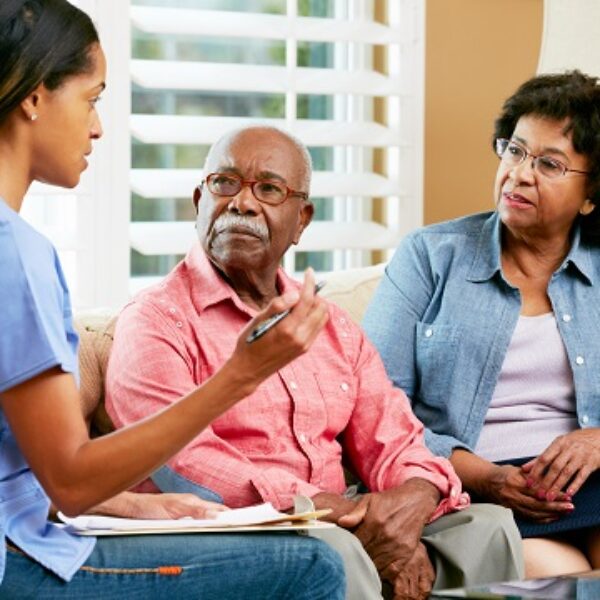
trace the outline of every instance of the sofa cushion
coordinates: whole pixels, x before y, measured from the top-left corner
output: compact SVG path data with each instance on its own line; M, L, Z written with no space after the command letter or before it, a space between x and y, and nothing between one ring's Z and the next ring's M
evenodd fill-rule
M92 311L79 314L75 320L75 325L80 337L79 357L80 377L80 399L84 416L89 423L92 436L107 434L114 429L113 425L104 408L104 381L117 318L115 314L108 311Z
M377 265L359 268L342 270L324 274L322 278L328 283L319 294L333 302L348 312L354 321L360 325L366 308L383 274L385 267L385 262Z

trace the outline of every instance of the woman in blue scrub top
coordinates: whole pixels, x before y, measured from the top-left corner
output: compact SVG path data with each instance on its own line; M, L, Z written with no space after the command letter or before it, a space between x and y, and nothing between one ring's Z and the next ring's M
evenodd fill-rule
M287 307L293 307L290 317L249 347L245 331L227 364L207 382L155 417L105 437L90 440L78 399L77 337L72 325L69 295L54 246L18 216L24 197L33 180L71 188L77 184L95 142L103 135L96 105L105 86L105 59L90 17L64 0L1 0L0 5L0 589L0 597L106 597L297 598L341 598L344 594L343 566L335 552L319 540L288 534L231 534L124 537L97 540L73 536L47 519L50 502L69 516L83 513L141 481L190 441L215 418L253 391L262 381L307 349L327 319L325 304L313 295L314 281L309 272L300 296L275 299L248 327ZM203 516L218 507L191 496L157 495L154 499L146 497L136 516L185 513Z

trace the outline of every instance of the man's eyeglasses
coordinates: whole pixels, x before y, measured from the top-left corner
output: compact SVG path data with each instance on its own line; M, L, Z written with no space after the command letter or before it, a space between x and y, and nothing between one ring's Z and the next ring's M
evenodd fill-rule
M308 199L308 194L291 189L279 181L270 179L252 180L245 180L233 173L212 173L207 175L203 183L205 182L209 191L214 195L228 197L236 196L241 190L244 185L250 185L253 194L258 201L271 205L277 205L282 203L286 200L288 196L295 195L299 196L306 200Z
M549 179L557 178L565 175L569 172L573 172L583 174L588 174L590 172L569 168L560 161L549 156L536 156L529 152L524 146L513 140L509 140L504 138L497 138L495 141L495 151L499 158L507 165L513 167L523 163L528 157L532 157L532 168L541 175Z

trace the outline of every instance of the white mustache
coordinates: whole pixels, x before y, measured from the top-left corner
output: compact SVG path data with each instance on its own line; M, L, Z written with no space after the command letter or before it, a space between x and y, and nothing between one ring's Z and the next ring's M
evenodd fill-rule
M237 228L246 230L265 241L269 241L269 231L265 223L253 218L228 212L224 212L214 221L213 229L216 233L220 233L225 230Z

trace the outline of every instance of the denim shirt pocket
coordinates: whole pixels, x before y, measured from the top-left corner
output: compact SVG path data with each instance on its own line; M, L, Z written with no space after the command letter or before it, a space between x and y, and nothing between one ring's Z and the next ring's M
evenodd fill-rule
M447 405L449 393L453 386L456 375L456 367L460 338L460 332L457 326L432 323L416 322L416 361L418 372L418 394L420 401L426 405L435 406Z

